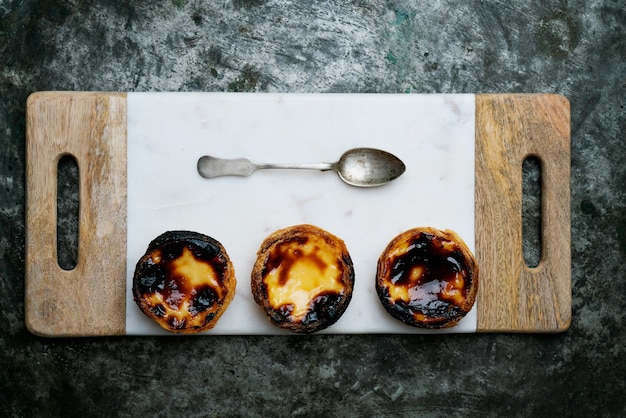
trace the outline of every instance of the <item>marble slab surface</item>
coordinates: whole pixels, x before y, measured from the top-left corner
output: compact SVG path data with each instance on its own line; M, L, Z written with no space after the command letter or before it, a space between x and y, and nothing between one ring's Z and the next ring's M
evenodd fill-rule
M253 300L250 290L250 275L260 243L273 231L290 225L309 223L322 227L345 241L354 263L355 285L352 301L341 319L322 333L399 333L474 332L476 328L475 308L455 327L448 330L426 331L404 325L387 314L377 298L374 286L377 259L392 237L416 225L456 230L474 252L474 147L475 95L289 94L154 93L128 93L128 211L126 332L130 335L170 335L142 314L132 299L131 290L134 267L152 239L167 230L184 229L197 231L212 236L224 245L234 264L238 282L235 298L214 329L200 334L282 334L289 333L273 326ZM262 170L247 178L233 177L206 180L197 174L196 164L199 157L206 154L227 158L248 157L259 162L316 162L337 160L344 151L354 147L372 147L384 149L400 157L408 167L405 174L386 186L364 189L347 186L332 172Z

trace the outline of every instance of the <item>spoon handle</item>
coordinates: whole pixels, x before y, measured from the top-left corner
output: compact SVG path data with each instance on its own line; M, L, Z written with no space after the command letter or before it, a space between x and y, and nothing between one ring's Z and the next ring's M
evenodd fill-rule
M256 163L257 169L299 169L310 170L327 171L335 169L335 163L308 163L310 164L302 163L295 164L275 163Z
M247 158L224 159L206 155L202 157L198 160L197 167L199 173L202 177L209 178L214 178L224 176L248 176L258 169L301 169L327 171L335 169L336 163L295 164L284 164L256 163Z

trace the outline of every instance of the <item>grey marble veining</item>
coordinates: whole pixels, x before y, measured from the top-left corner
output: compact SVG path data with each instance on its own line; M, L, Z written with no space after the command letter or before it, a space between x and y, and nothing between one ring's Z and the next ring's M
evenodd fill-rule
M473 0L424 2L367 0L294 2L274 0L136 2L39 0L0 1L0 333L0 416L135 416L139 415L246 416L609 416L626 416L625 307L626 282L623 271L626 260L626 121L626 35L626 8L620 0L499 2ZM573 319L570 331L553 335L364 336L164 338L41 339L28 334L24 325L24 252L25 98L34 91L55 89L131 91L459 93L502 92L555 92L569 97L572 109L572 225ZM60 211L72 210L71 199L60 204ZM74 180L71 169L61 186ZM526 203L535 209L539 202L531 197Z

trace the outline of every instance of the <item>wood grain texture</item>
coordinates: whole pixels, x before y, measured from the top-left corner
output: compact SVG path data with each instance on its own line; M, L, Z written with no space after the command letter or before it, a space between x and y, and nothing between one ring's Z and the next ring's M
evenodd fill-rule
M43 92L31 95L27 101L26 164L27 189L26 206L26 264L25 315L27 328L36 335L58 336L122 335L125 330L126 220L126 93L107 93ZM77 263L74 269L68 271L60 268L57 260L56 203L58 159L68 154L75 158L79 168L79 249Z
M494 94L476 96L476 187L475 192L476 256L480 269L481 280L478 297L478 332L561 332L569 327L571 315L570 154L570 109L568 100L558 95L538 95ZM522 245L522 163L528 155L539 158L541 169L541 230L542 252L539 264L534 268L527 267L523 258Z

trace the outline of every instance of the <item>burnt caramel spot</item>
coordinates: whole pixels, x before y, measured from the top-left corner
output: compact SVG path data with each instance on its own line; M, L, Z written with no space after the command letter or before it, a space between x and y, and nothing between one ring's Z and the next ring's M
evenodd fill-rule
M333 292L324 292L315 297L311 302L309 310L302 322L306 325L320 321L329 321L337 315L341 307L341 303L344 295L343 292L340 294Z
M322 292L313 299L310 303L309 308L307 313L301 321L302 324L306 326L323 321L330 321L337 316L341 309L344 302L344 291L341 294L333 292ZM292 322L296 319L293 317L294 304L284 304L275 309L271 309L270 315L274 320L283 322L284 321Z
M293 322L294 319L293 314L294 304L284 304L276 308L268 308L268 314L272 320L276 322L276 323Z
M170 317L169 317L167 321L170 328L175 329L181 329L185 327L186 321L184 318L178 318L174 316Z
M219 302L219 298L217 292L209 286L204 286L195 290L195 297L192 299L191 304L189 309L190 313L195 314L203 312L212 307Z
M157 305L151 308L152 312L157 316L159 317L163 317L165 315L166 311L162 304L157 304Z
M442 324L463 314L463 312L456 306L444 301L435 300L427 303L419 303L415 304L410 302L406 302L402 300L395 300L391 298L387 289L384 289L384 295L383 304L393 317L403 322L411 324L416 321L423 322L427 327Z

